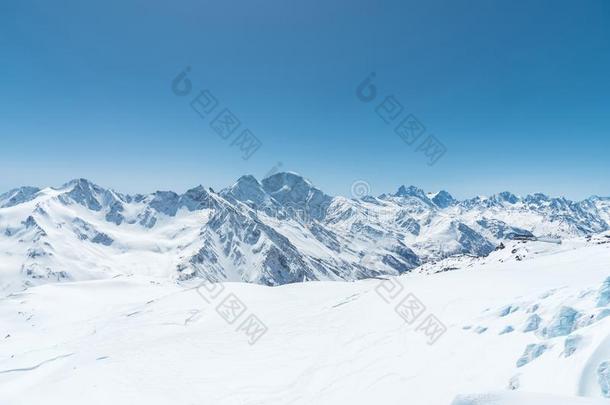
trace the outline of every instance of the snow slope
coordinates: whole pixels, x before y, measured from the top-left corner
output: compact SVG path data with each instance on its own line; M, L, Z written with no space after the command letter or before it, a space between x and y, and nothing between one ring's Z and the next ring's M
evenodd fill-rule
M604 400L590 398L576 397L570 397L533 393L496 392L498 393L486 393L484 394L459 396L451 405L560 405L603 405L609 402Z
M424 405L555 404L601 404L607 380L602 364L610 359L610 253L610 237L601 236L566 240L562 245L511 242L484 258L454 257L427 263L423 268L387 280L373 279L344 283L322 281L270 287L243 283L206 284L215 294L211 294L192 279L176 283L154 275L117 275L109 279L47 284L11 294L0 301L0 403L5 404L107 404L318 404L420 404ZM230 325L215 309L232 292L248 309ZM394 307L411 292L426 308L416 321L399 316ZM239 325L251 313L265 324L268 330L253 345ZM431 313L447 328L433 345L419 325Z

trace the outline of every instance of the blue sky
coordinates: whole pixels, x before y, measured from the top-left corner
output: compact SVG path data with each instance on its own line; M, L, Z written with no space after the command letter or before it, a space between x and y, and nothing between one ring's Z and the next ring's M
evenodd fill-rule
M199 183L216 188L231 184L242 173L261 177L281 161L281 169L300 172L330 194L348 195L355 179L369 182L372 195L395 190L401 184L415 184L429 191L444 188L460 198L508 190L521 194L540 191L577 199L593 194L610 196L610 2L606 1L306 1L151 1L57 2L25 1L0 3L0 35L2 90L0 101L0 191L20 185L57 185L79 176L125 192L147 192L162 188L182 191ZM249 160L209 127L214 115L203 119L191 109L188 102L202 89L208 89L219 100L219 109L228 107L263 144ZM448 149L433 167L416 145L406 145L375 112L376 105L391 94L404 106L404 114L411 113ZM356 97L356 87L371 71L376 73L377 100L365 104ZM171 81L186 66L191 66L192 95L181 97L172 94Z

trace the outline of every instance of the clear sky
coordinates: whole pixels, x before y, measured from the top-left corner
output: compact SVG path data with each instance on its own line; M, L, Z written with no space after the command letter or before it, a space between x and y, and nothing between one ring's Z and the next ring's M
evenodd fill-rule
M508 190L521 194L539 191L578 199L594 194L610 196L610 1L504 1L474 0L429 1L293 0L253 1L20 1L0 1L0 192L19 185L54 186L79 176L125 192L146 192L162 189L182 190L200 184L217 188L230 184L243 173L261 177L281 161L281 170L300 172L329 194L349 195L354 180L368 181L373 195L395 190L400 184L415 184L428 191L446 189L459 198ZM411 113L448 149L433 167L415 144L407 145L377 114L374 108L390 94L404 106L404 115ZM227 108L262 142L260 149L246 161L239 149L210 129L210 123L219 110ZM188 104L202 89L208 89L220 102L212 115L203 119ZM356 87L371 72L375 72L376 100L366 104L356 97ZM189 65L192 94L177 97L171 90L172 79Z

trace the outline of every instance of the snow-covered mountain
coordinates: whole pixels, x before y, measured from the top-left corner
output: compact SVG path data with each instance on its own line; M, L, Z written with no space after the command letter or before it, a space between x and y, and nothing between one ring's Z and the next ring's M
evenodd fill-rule
M160 276L181 280L201 278L217 281L241 281L269 285L277 285L312 280L353 280L378 276L403 274L422 264L456 255L485 256L513 234L560 237L571 237L593 235L610 229L610 198L594 197L578 202L537 194L520 197L508 192L461 201L456 200L446 191L428 193L414 186L402 186L394 193L351 199L327 195L310 181L295 173L278 173L259 181L252 176L242 176L231 186L218 192L199 186L180 194L170 191L159 191L146 195L128 195L98 186L85 179L77 179L55 188L22 187L0 195L0 289L5 292L51 281L86 280L112 277L121 274Z

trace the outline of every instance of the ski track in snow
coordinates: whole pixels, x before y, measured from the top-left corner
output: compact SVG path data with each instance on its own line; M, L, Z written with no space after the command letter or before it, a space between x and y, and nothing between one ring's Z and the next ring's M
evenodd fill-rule
M50 363L63 358L69 357L75 354L76 353L70 353L68 354L60 355L43 361L33 366L29 367L20 368L5 370L0 370L0 374L3 374L17 372L31 371L36 369L48 363Z

